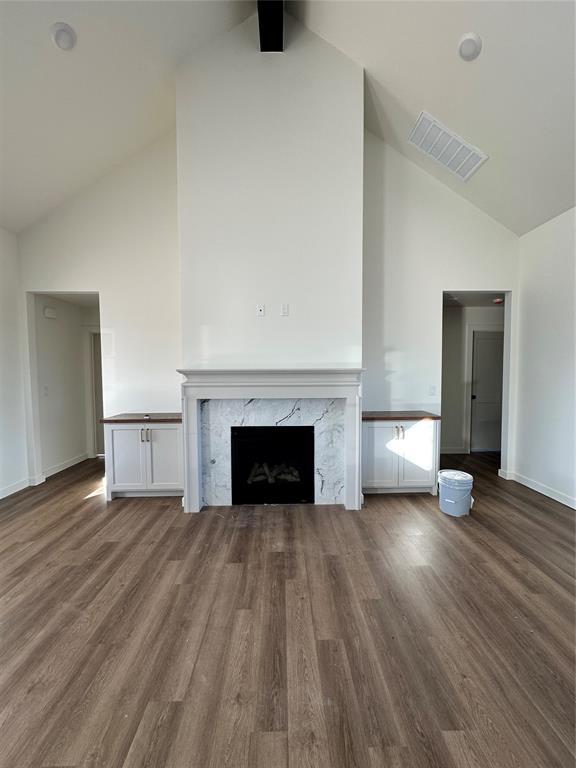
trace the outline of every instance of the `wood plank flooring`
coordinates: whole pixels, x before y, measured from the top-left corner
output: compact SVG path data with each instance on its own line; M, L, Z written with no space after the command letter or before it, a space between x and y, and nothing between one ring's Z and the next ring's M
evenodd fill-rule
M333 507L220 508L184 516L178 499L125 499L107 504L101 492L102 464L91 460L0 503L0 768L550 768L574 767L574 511L495 474L495 460L488 456L448 457L445 465L467 467L475 476L473 516L456 521L439 513L437 499L427 495L369 496L360 514Z

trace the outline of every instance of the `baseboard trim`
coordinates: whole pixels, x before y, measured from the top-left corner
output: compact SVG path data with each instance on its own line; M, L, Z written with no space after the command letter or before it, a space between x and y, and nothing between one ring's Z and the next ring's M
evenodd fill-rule
M515 481L554 500L576 510L576 497L572 497L535 480L517 473L500 469L498 473L501 478Z
M463 446L459 447L441 447L440 452L442 454L467 454L470 452Z
M183 497L183 490L139 490L135 491L111 491L111 498L136 498L140 497L145 498L172 497L176 497L180 496ZM210 506L209 504L204 506Z
M29 483L27 479L24 479L0 488L0 499L4 498L20 491L28 487Z
M53 466L45 470L43 474L45 478L58 473L79 463L88 459L89 458L87 452L80 455Z
M362 487L362 493L366 495L402 494L413 493L429 493L432 495L437 495L435 486L409 487L402 487L397 486L393 487Z

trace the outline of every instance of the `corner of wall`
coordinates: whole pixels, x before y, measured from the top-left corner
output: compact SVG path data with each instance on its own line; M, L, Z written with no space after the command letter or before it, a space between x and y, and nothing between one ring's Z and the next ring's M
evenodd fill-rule
M3 385L0 389L0 488L0 497L8 495L27 486L29 472L26 451L26 422L23 392L24 374L23 370L24 354L24 335L21 310L22 296L21 268L18 238L12 233L0 229L0 327L2 358L0 362L0 368L3 372Z

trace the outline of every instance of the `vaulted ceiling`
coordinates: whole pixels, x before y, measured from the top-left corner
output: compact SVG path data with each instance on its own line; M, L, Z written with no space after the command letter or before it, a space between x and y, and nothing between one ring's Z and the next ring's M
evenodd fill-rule
M28 2L0 2L0 225L17 233L82 188L172 129L175 123L175 67L183 56L244 20L255 9L254 3L233 0L181 2L135 0L99 2L41 0ZM57 21L67 21L77 32L77 46L72 52L59 51L50 38L50 26Z
M365 2L361 0L326 2L307 0L290 5L293 13L316 33L366 68L365 110L367 128L517 234L522 234L574 206L575 80L574 3L567 2L520 0L497 0ZM421 110L429 112L441 122L489 155L489 159L466 184L407 144L410 131ZM483 51L477 60L467 63L460 59L456 50L462 34L476 31L483 39Z
M574 139L575 89L574 3L552 0L454 1L303 0L287 3L287 9L320 36L366 68L366 122L367 128L513 231L521 235L574 205ZM256 7L250 0L83 2L0 2L0 226L18 232L77 191L171 129L175 119L174 70L182 56L245 19ZM422 109L487 153L490 158L466 184L413 149L407 142L410 129ZM72 24L78 35L78 47L68 54L57 49L48 36L51 23L62 20ZM475 62L466 63L457 56L458 39L471 30L483 36L483 52Z

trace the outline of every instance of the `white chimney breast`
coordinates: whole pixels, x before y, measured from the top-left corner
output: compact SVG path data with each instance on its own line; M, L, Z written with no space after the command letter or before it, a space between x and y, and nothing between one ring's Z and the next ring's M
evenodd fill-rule
M178 183L182 286L183 362L189 368L199 364L250 367L274 366L361 365L363 142L363 73L361 67L292 19L286 18L286 53L260 54L255 15L193 56L180 69L177 80ZM257 313L255 306L282 307L287 295L298 308L289 318L279 310Z

